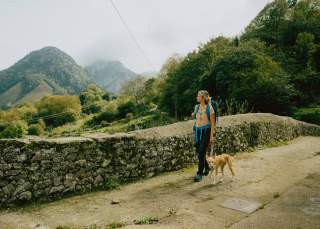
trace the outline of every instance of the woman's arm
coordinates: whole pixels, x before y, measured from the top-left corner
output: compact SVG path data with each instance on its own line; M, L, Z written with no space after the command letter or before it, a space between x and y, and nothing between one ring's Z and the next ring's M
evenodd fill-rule
M213 110L212 106L210 106L210 112L211 110L210 115L211 130L210 139L210 143L213 143L213 141L216 135L215 121L215 117L214 108Z

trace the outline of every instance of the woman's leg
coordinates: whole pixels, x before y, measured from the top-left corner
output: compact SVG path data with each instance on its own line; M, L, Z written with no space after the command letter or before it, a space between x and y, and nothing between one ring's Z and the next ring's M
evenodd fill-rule
M199 174L199 165L200 157L199 157L200 143L198 142L196 142L196 153L198 160L198 169L197 174Z
M204 156L206 159L206 153L208 152L209 148L210 136L211 132L211 128L207 128L209 129L206 129L205 138L205 156ZM206 175L209 171L209 166L207 161L205 158L205 166L204 168Z
M204 174L204 170L208 171L209 169L208 162L207 164L206 157L206 153L207 147L209 143L210 137L210 128L206 128L208 129L203 129L202 138L200 142L200 144L198 152L198 158L199 162L198 167L198 174L202 175Z

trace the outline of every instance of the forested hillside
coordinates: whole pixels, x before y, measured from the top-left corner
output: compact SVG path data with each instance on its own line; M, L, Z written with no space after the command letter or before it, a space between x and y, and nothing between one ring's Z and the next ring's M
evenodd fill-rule
M166 81L161 98L161 107L173 115L176 111L179 117L190 114L190 105L195 103L196 91L203 88L208 90L220 103L222 109L227 110L231 100L233 104L243 104L249 110L286 115L292 115L303 107L313 107L315 113L320 115L319 111L320 93L320 0L289 1L277 0L268 4L247 27L240 36L231 38L223 37L214 38L187 55L183 60L168 71L166 75ZM302 113L310 113L310 110L301 110Z

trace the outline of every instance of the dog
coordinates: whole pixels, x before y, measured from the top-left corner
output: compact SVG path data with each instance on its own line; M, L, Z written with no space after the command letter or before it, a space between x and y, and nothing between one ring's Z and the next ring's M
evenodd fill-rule
M236 176L235 175L232 165L233 158L231 155L225 154L210 156L209 157L206 153L206 159L208 163L210 170L210 177L212 177L213 172L215 169L215 177L216 175L217 177L219 168L221 169L222 176L224 177L224 168L226 164L227 164L232 176Z

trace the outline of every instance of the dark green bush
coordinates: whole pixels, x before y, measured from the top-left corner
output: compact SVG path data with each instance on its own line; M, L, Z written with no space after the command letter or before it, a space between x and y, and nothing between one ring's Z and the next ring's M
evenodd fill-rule
M319 107L303 108L297 110L293 115L294 118L299 120L304 121L306 122L315 124L320 125L320 105Z
M90 120L86 122L86 125L92 126L95 125L99 125L103 122L106 123L110 123L118 118L118 114L117 110L109 109L100 113L95 116Z
M27 124L23 121L17 121L12 123L11 123L5 128L4 129L0 134L0 138L20 138L24 136L27 132L27 128L28 128Z
M118 112L119 118L125 118L127 113L132 113L134 114L137 110L137 106L135 102L131 100L128 101L119 105L118 108Z
M44 129L42 125L38 123L39 124L31 124L28 129L28 134L30 135L34 135L39 136L43 135L44 131Z
M56 127L64 125L64 124L76 121L80 116L81 108L80 101L78 96L64 95L58 96L47 96L43 97L40 101L36 103L36 107L38 111L38 116L45 117L44 121L47 127L51 126Z

